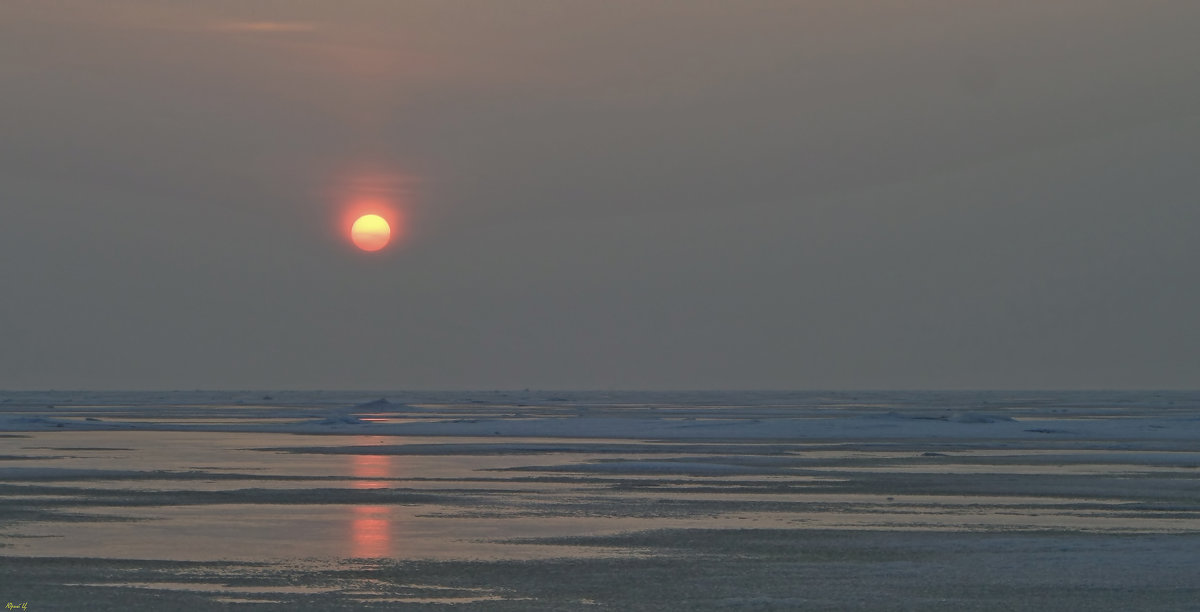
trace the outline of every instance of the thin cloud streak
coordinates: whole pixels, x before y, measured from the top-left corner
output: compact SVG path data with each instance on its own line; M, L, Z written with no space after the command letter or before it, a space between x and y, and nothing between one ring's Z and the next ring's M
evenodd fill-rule
M316 24L309 22L271 21L234 21L221 23L212 28L218 31L229 32L264 33L300 33L313 32L318 29Z

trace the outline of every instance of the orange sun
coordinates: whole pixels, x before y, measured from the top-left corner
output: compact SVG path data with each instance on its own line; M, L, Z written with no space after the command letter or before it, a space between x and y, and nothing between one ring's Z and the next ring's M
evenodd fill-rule
M358 218L353 224L350 234L355 245L365 251L378 251L388 244L391 234L391 229L387 221L381 216L374 214L367 214Z

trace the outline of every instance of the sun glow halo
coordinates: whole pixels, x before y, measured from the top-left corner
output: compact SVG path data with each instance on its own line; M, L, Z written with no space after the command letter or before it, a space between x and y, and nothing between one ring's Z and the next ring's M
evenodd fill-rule
M388 244L391 236L391 229L389 223L381 216L374 214L367 214L359 217L353 224L350 231L351 239L358 248L368 252L378 251Z

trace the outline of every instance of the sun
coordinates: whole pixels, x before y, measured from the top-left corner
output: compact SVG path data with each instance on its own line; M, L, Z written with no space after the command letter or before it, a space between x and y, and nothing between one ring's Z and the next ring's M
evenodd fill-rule
M380 250L389 243L391 235L391 229L389 223L381 216L374 214L367 214L360 217L354 222L350 232L351 238L355 245L362 250L371 252Z

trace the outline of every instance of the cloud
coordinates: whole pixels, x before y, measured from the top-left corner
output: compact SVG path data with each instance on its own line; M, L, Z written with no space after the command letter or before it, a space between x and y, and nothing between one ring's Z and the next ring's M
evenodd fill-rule
M213 28L219 31L232 32L267 33L287 33L310 32L317 30L316 24L308 22L280 21L233 21L218 24Z

